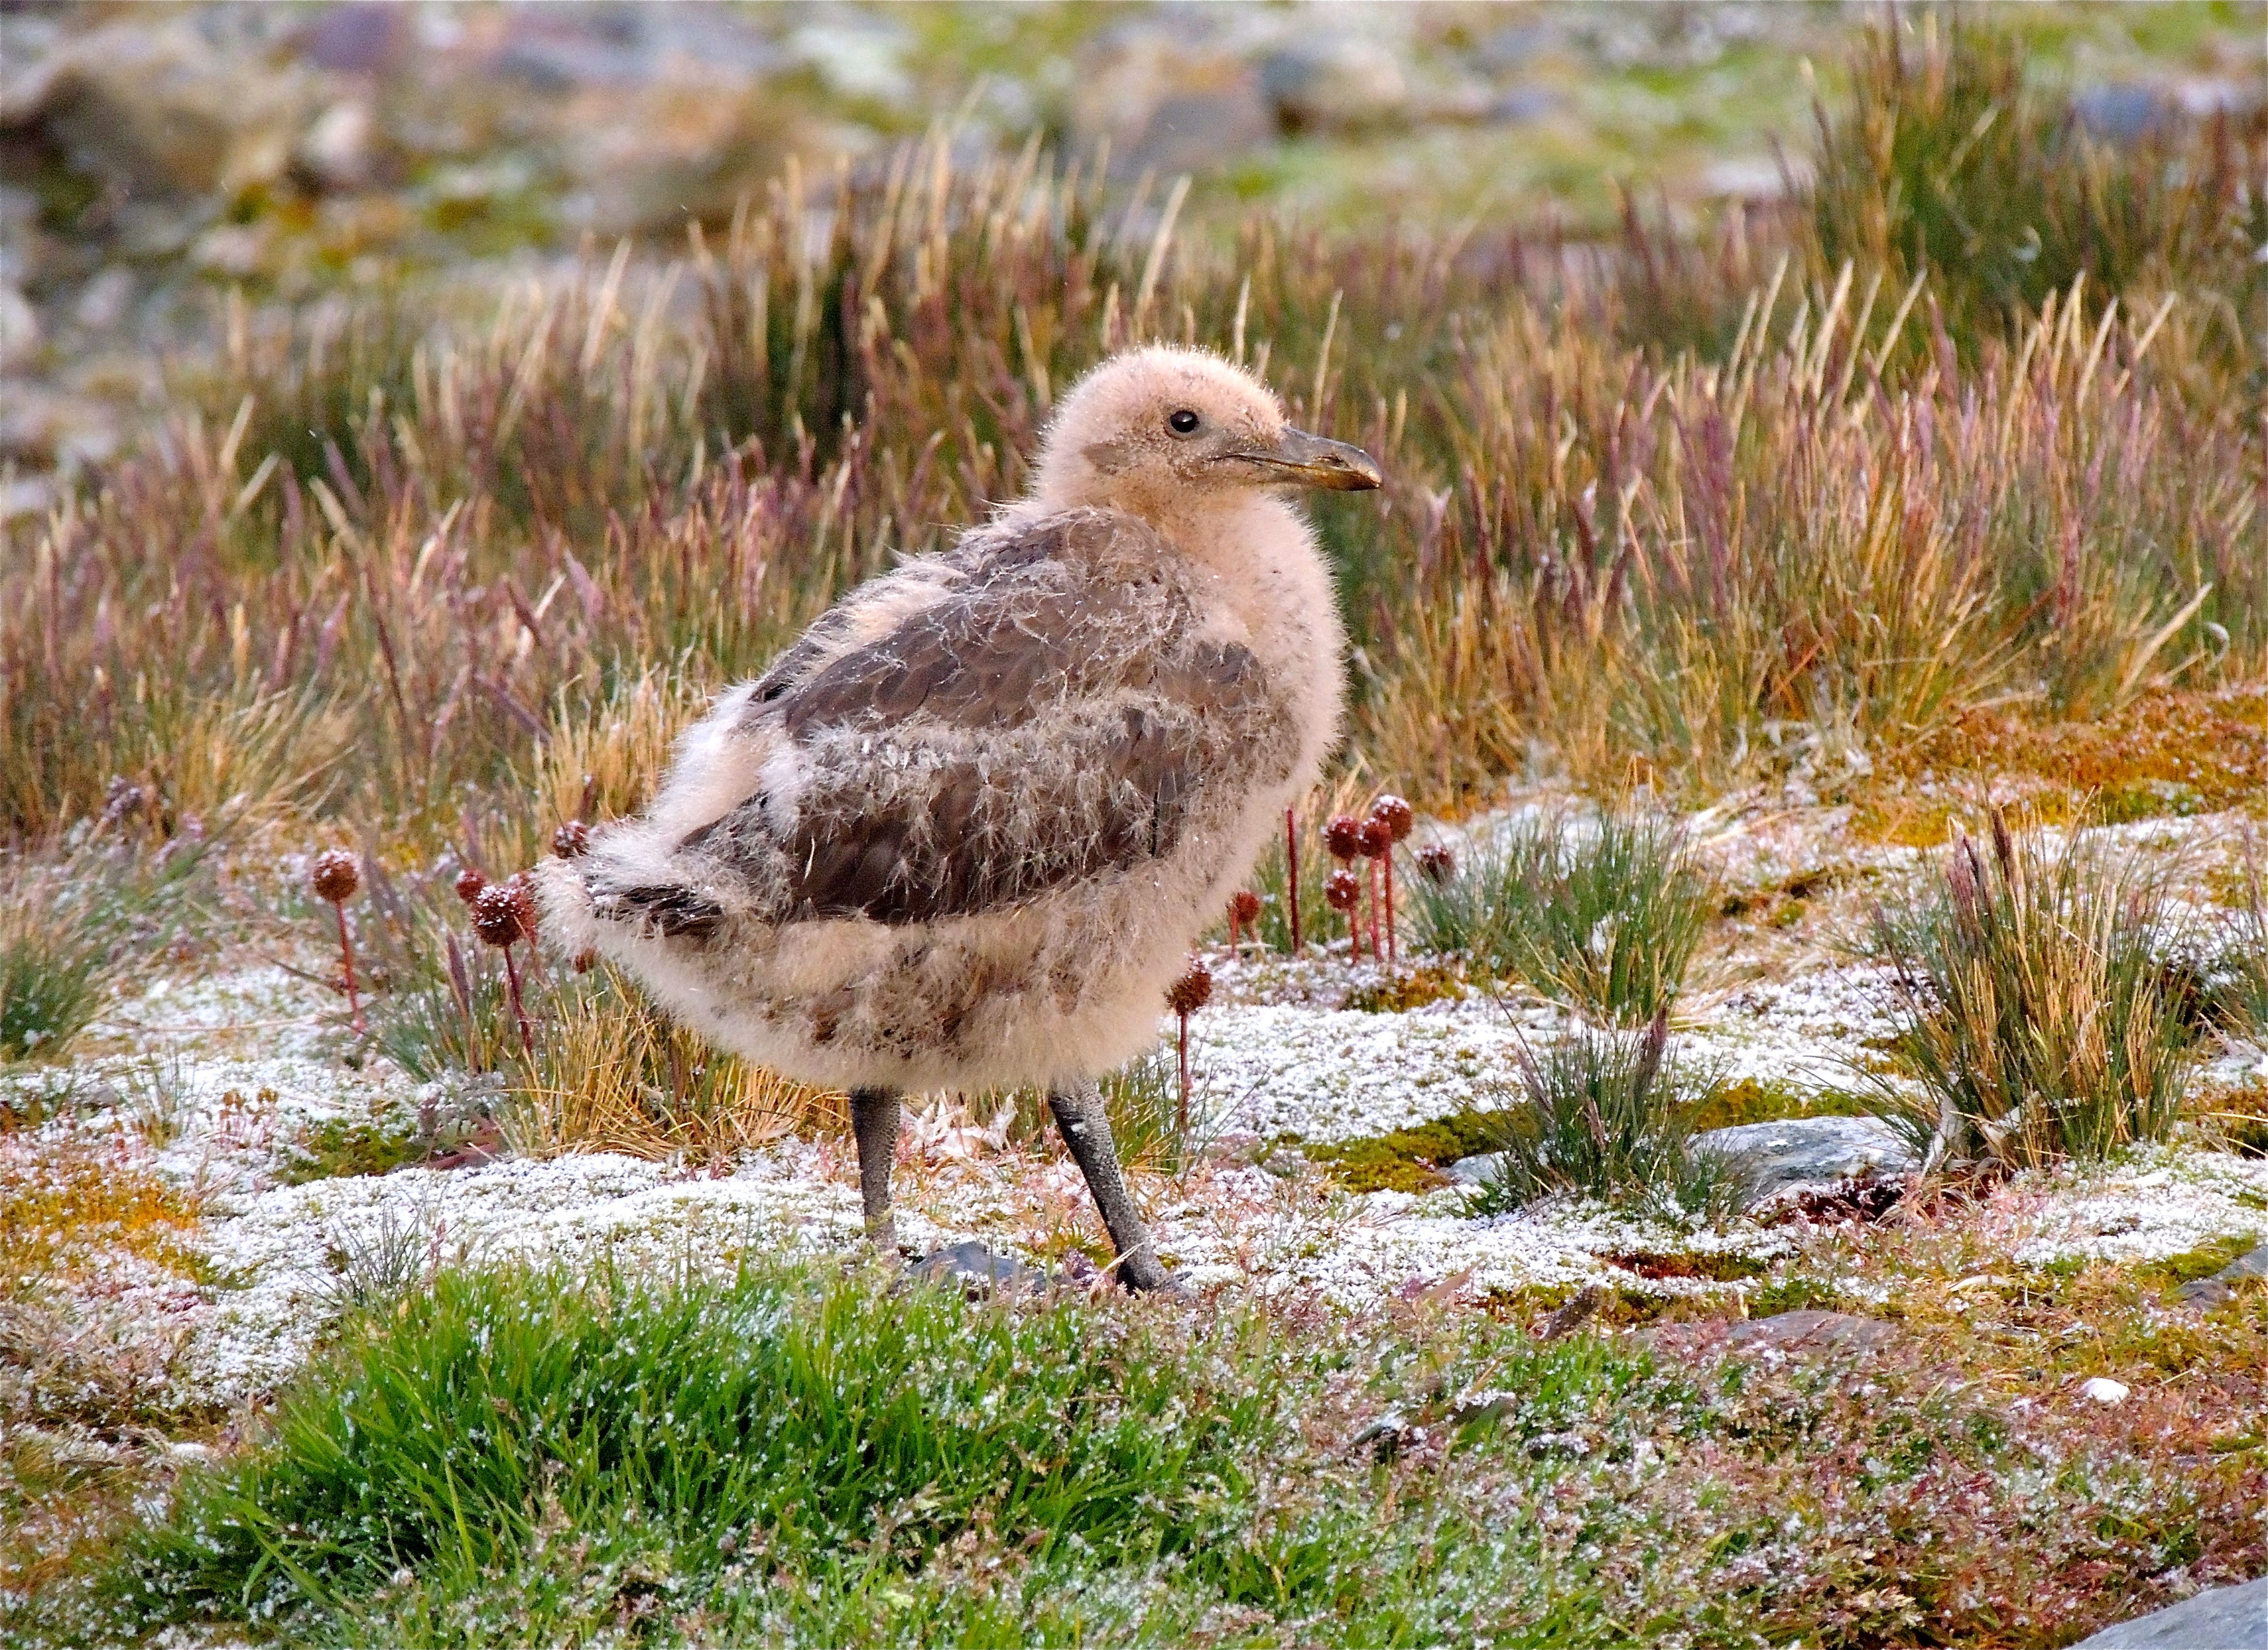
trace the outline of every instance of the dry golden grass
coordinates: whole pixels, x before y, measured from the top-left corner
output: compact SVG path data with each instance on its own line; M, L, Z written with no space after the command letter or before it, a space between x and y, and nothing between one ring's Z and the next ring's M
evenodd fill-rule
M728 1164L741 1153L778 1139L840 1108L831 1096L712 1049L690 1031L664 1018L609 974L596 989L561 995L532 1057L524 1059L502 1122L514 1149L541 1157L582 1152L617 1152L647 1160L679 1156L700 1164Z
M603 696L593 701L573 696L564 689L557 696L547 733L534 747L524 789L555 821L581 819L590 823L633 813L653 795L675 740L705 709L706 696L678 672L661 665L650 665L635 675L615 681Z

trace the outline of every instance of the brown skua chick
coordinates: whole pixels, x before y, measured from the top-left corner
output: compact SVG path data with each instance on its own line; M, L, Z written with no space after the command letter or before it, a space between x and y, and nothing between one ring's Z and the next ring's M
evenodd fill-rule
M1128 1287L1168 1285L1121 1176L1096 1081L1155 1039L1160 1003L1206 923L1248 873L1292 799L1310 784L1338 733L1344 637L1328 567L1288 489L1377 487L1377 468L1360 451L1289 428L1275 397L1241 368L1198 351L1152 346L1104 363L1065 396L1046 435L1030 494L941 554L914 558L849 593L755 681L731 689L688 735L644 816L592 832L586 853L542 866L543 934L563 955L595 947L708 1038L795 1079L850 1090L867 1227L885 1250L895 1248L888 1186L902 1093L1042 1086L1116 1243Z

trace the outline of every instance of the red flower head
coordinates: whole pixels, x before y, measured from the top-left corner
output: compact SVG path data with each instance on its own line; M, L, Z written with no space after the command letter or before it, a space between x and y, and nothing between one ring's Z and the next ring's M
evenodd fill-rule
M356 894L359 885L359 873L355 856L345 849L332 849L317 855L311 866L311 884L317 895L328 902L340 904Z
M1325 845L1333 858L1341 861L1351 861L1364 851L1362 843L1363 822L1351 814L1337 814L1329 821L1323 832Z
M590 843L591 834L589 827L580 820L571 820L561 825L555 833L551 844L554 854L561 858L573 858L587 852Z
M475 934L485 943L495 947L507 947L523 937L520 906L509 885L485 887L471 902L472 923Z
M1202 960L1194 960L1187 972L1172 985L1167 993L1168 1006L1178 1016L1187 1016L1205 1005L1210 1001L1213 983L1210 970Z
M1327 902L1332 909L1343 912L1351 911L1359 899L1361 882L1352 871L1343 867L1332 872L1325 880L1324 891Z
M1248 925L1256 921L1262 911L1262 901L1256 894L1248 889L1240 889L1231 898L1229 913L1233 920L1241 924Z
M1370 811L1370 819L1385 826L1392 842L1398 843L1408 838L1414 827L1414 811L1406 800L1392 793L1384 793L1374 799Z
M468 866L456 876L454 887L457 896L469 907L475 902L487 886L486 878L476 869Z
M1437 885L1447 886L1455 875L1456 861L1454 851L1446 843L1433 843L1419 848L1415 856L1419 872Z

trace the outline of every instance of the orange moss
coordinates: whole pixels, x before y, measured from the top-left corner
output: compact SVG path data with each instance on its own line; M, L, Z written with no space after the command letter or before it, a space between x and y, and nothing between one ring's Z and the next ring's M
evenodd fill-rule
M2088 805L2109 822L2255 804L2268 795L2268 686L2211 693L2163 689L2143 695L2115 715L2090 722L2038 722L2007 708L1970 711L1882 766L1877 787L1855 808L1853 828L1865 839L1919 847L1941 845L1950 821L1974 809L1988 783L1996 799L2023 799L2045 823L2064 823Z
M0 1294L13 1294L38 1283L76 1273L104 1256L122 1253L179 1272L193 1270L196 1256L187 1241L199 1219L192 1199L133 1160L121 1143L80 1138L40 1142L35 1154L29 1140L12 1140L0 1154Z

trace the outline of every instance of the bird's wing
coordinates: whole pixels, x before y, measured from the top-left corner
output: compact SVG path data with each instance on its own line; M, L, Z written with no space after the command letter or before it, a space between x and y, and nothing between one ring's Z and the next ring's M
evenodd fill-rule
M747 891L773 922L853 917L909 924L1010 907L1064 884L1165 857L1208 817L1208 805L1289 775L1295 747L1287 711L1248 648L1202 632L1187 589L1145 525L1116 513L1085 511L981 535L968 546L964 578L870 641L780 661L751 694L747 716L789 740L792 761L767 765L778 779L684 844Z

